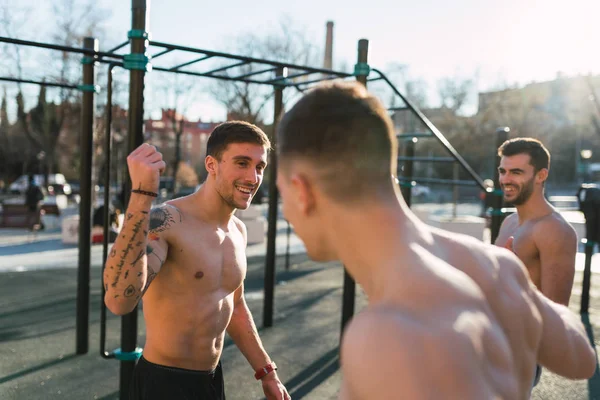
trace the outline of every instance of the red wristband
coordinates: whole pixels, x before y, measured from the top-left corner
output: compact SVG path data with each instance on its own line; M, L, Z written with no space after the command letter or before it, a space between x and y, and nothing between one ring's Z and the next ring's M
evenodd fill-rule
M255 375L256 380L259 380L271 372L277 370L277 366L273 361L265 366L255 371Z

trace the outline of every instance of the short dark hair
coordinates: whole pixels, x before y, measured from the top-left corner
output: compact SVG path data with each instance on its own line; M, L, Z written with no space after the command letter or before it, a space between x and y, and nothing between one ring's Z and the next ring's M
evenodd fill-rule
M244 121L228 121L218 125L212 132L207 143L207 154L219 160L229 144L234 143L251 143L263 146L269 151L271 147L270 140L264 132L257 126Z
M545 168L545 169L549 169L550 163L550 154L546 147L539 140L532 138L523 137L519 138L514 138L506 141L498 148L498 156L512 156L520 154L528 154L530 157L530 163L534 168L535 172Z
M383 188L387 194L392 186L392 174L396 174L397 156L397 140L394 133L392 122L386 109L380 101L357 82L332 81L318 85L296 103L292 109L284 115L278 127L277 145L278 159L284 170L287 163L295 159L300 159L310 162L316 171L325 193L337 200L345 201L363 198L366 193L381 192Z

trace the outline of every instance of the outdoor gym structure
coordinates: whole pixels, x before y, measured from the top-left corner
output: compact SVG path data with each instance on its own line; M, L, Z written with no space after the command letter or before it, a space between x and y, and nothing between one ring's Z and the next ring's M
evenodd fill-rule
M129 153L143 143L144 85L146 73L153 70L193 76L271 86L274 91L274 133L278 117L283 111L283 91L288 88L303 92L319 82L334 79L355 79L366 86L368 82L383 81L402 102L405 106L390 108L390 112L407 110L426 126L426 131L397 135L405 149L405 154L398 159L404 164L398 180L405 199L410 206L411 188L416 182L438 184L473 185L485 190L483 181L458 153L438 129L407 99L398 91L384 73L368 65L368 40L359 39L357 62L352 73L303 66L158 42L149 39L148 12L149 0L132 0L132 27L128 34L128 40L106 52L100 51L97 38L84 38L82 48L78 48L0 37L0 42L21 46L27 46L82 55L82 84L70 84L0 77L0 81L34 84L82 91L81 137L81 164L80 179L81 197L79 217L77 313L76 320L76 354L84 354L88 352L89 326L91 226L92 204L92 140L94 117L94 99L101 89L95 83L95 70L100 64L108 67L105 150L104 202L108 205L110 197L111 115L112 105L112 73L115 67L127 69L130 74L127 148ZM271 151L270 156L267 250L265 263L263 327L271 327L273 323L276 248L275 244L278 207L278 194L276 186L277 162L276 151ZM111 352L105 350L106 308L103 304L101 311L101 332L100 355L108 359L115 358L121 361L120 386L121 399L125 398L135 363L142 351L137 346L137 310L121 318L121 348ZM456 163L470 176L470 180L447 180L413 177L413 162L443 162ZM415 157L415 148L418 138L436 138L448 152L450 157ZM355 282L345 271L343 288L342 329L354 314ZM179 53L193 56L193 60L177 65L160 64L160 57L169 53ZM501 211L502 199L500 190L493 191L496 201L493 213L493 227L499 228L502 215ZM208 59L222 61L224 66L200 72L189 70L190 65L196 66ZM108 251L108 207L105 207L104 262ZM255 68L252 72L235 74L237 68L251 64ZM128 45L131 51L126 54L117 53ZM274 148L276 139L274 134L271 138Z

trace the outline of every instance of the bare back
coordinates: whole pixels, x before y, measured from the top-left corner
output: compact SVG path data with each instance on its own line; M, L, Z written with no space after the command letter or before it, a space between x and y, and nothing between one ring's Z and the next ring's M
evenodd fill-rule
M225 229L207 223L200 218L196 204L192 206L190 196L170 202L152 213L156 223L151 222L148 252L149 276L155 275L143 298L143 307L146 324L146 342L143 357L158 364L197 370L210 370L216 367L222 350L224 334L233 313L233 293L242 283L246 273L245 238L241 222L234 217ZM166 258L157 275L151 270L153 263L160 262L161 257Z
M398 398L446 398L452 392L451 398L504 399L526 399L531 387L542 328L539 313L531 296L525 270L504 250L485 248L481 242L461 236L459 242L443 231L433 231L430 239L411 246L410 250L399 256L403 263L397 269L403 272L394 279L395 295L384 303L369 307L352 322L346 333L342 350L342 363L355 365L368 355L378 355L377 363L391 362L388 367L382 366L382 374L390 373L389 381L398 382ZM356 367L350 367L345 376L342 398L349 399L371 398L381 384L368 388L363 384L357 385L361 374ZM358 357L354 349L359 341L364 349L365 342L376 343L372 351L364 350ZM406 358L407 362L391 359L387 357ZM384 343L397 349L381 348Z
M530 390L537 358L537 354L542 332L542 322L526 272L523 266L510 257L510 254L502 249L486 246L474 239L449 234L443 231L435 231L435 253L453 266L468 275L484 293L485 300L497 323L493 329L507 339L512 355L513 371L518 378L518 398L527 398Z

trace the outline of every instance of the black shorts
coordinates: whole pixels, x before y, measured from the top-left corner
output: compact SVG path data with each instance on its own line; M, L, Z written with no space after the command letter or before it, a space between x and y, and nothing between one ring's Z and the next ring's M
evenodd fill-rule
M142 356L136 364L130 386L130 400L225 400L223 377L220 361L215 371L198 371L159 365L149 362Z

